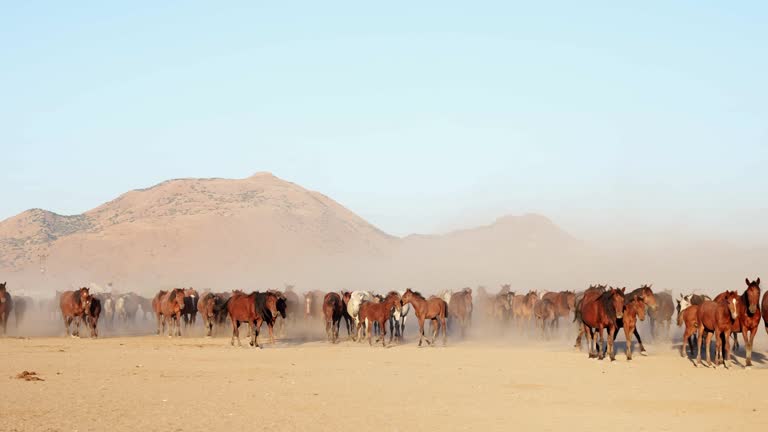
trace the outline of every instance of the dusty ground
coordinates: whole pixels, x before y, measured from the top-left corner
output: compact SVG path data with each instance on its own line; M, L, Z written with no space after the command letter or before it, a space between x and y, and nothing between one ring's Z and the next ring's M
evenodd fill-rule
M0 339L0 431L35 431L234 430L512 430L583 430L607 427L635 430L730 430L745 426L768 426L768 396L762 390L767 378L763 355L753 370L695 369L668 346L651 346L652 355L627 362L621 353L616 362L588 360L585 354L569 350L562 341L522 346L465 342L437 348L417 348L414 343L385 349L345 342L335 347L323 342L283 341L260 350L229 347L225 338L180 338L137 336L94 340L63 338ZM24 371L34 371L45 381L24 381L15 376Z

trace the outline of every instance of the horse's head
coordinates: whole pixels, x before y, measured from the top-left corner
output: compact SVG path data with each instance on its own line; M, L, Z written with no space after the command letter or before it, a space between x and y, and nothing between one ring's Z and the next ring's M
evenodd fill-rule
M283 311L280 313L279 302L279 297L273 293L267 292L265 295L265 305L271 316L271 321L274 322L280 314L285 317L284 313L285 309L285 304L283 303L282 307Z
M89 288L83 287L78 290L77 295L80 302L86 315L90 315L91 304L92 300L92 296L90 295Z
M215 310L216 299L213 294L205 294L198 304L202 310L200 311L202 316L209 320L213 319L215 317L215 313L214 308Z
M620 290L618 288L614 288L609 291L609 298L610 302L614 309L616 314L616 318L619 319L623 317L624 303L624 295L625 287Z
M0 303L5 303L6 301L6 297L5 295L7 291L6 286L6 282L2 282L4 283L0 284Z
M755 280L750 282L750 280L746 277L745 281L748 287L745 293L745 300L747 304L748 310L750 314L755 314L759 306L760 288L760 279L759 277Z
M637 313L637 318L641 321L645 321L646 311L646 307L647 303L645 297L642 295L638 295L634 301L634 306L633 306Z
M526 306L533 307L539 299L538 293L534 290L526 294L525 299Z
M727 302L727 306L731 316L732 320L737 320L739 316L738 313L738 307L739 297L736 291L727 291L725 297L725 301Z
M287 304L287 300L285 296L275 294L276 298L276 309L280 316L281 316L284 320L286 316Z
M679 313L692 305L692 300L693 294L685 295L681 293L678 299L676 299L677 303L677 309Z
M401 304L404 305L410 303L413 298L414 294L412 290L408 287L401 297Z
M398 313L402 313L402 305L403 305L401 296L395 291L391 291L384 300L384 302L390 309L394 308Z
M342 291L341 293L341 297L343 302L345 306L345 308L351 299L351 292L347 291Z
M172 290L169 295L168 300L171 305L174 312L181 312L185 309L184 298L184 290L179 288Z
M641 294L644 299L644 305L655 311L658 307L655 296L654 295L652 289L651 290L652 285L641 285Z

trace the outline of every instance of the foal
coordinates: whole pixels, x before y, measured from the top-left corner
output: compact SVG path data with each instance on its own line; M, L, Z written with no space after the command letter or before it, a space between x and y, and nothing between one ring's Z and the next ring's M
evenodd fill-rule
M372 327L374 323L378 323L381 334L380 336L383 346L386 347L386 328L385 324L390 320L394 310L400 311L402 307L400 295L397 292L391 291L384 300L378 303L368 302L363 302L360 306L359 317L361 322L365 322L369 343L372 347L372 336L373 334ZM390 335L390 344L393 337L393 332Z
M421 346L424 338L424 323L426 319L430 319L434 328L432 342L427 338L427 344L433 344L442 327L443 333L443 345L447 344L446 324L447 312L447 305L444 300L437 297L432 297L427 300L420 293L413 291L409 288L405 292L402 297L402 305L411 304L413 308L419 323L420 340L418 345Z

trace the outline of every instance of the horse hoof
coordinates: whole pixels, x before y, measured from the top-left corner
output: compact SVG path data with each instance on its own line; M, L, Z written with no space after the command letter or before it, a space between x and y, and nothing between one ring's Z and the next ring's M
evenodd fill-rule
M648 356L647 352L643 350L643 351L640 352L640 355L643 356Z

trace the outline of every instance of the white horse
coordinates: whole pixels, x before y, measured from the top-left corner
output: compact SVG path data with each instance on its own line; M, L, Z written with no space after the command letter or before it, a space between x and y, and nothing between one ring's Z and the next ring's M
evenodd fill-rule
M123 321L127 321L127 313L125 309L125 296L120 296L115 302L114 311L114 317Z
M350 299L347 305L347 311L350 316L355 322L355 334L358 341L362 341L361 333L363 329L360 325L359 312L361 303L365 301L374 301L374 297L373 294L367 291L353 291L351 295Z
M450 301L453 294L453 290L448 289L441 291L438 295L439 298L443 299L446 303L448 306L450 303Z
M103 306L104 316L105 322L107 326L111 326L113 322L114 315L115 309L115 303L111 295L106 297Z
M402 341L404 337L404 332L407 316L410 311L411 307L410 303L402 306L399 311L396 307L390 318L390 334L397 338L398 340ZM406 290L402 290L398 292L400 295L402 297Z

